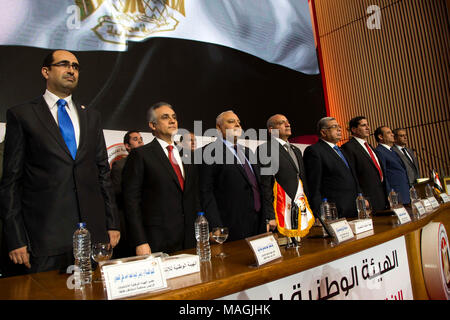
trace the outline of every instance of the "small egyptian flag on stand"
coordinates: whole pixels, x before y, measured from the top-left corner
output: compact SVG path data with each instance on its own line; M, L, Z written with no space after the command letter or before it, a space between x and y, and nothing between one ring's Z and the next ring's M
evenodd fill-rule
M309 205L306 195L304 194L302 181L299 180L297 191L294 199L291 199L285 191L276 180L273 188L274 194L274 210L277 223L277 227L280 233L288 237L304 237L308 234L310 229L313 225L315 220Z
M434 188L436 193L439 194L443 192L443 188L441 183L437 172L436 172L433 168L432 173L434 184Z

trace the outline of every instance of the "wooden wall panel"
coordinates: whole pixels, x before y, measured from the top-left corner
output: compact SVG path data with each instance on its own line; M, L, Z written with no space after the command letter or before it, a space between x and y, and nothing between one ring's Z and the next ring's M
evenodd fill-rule
M449 146L450 134L450 83L449 79L450 67L450 33L448 1L436 0L313 0L322 55L323 74L327 91L330 114L346 127L351 118L358 115L367 116L373 132L379 125L386 125L392 128L402 127L407 129L410 147L417 150L422 177L428 177L432 168L438 170L441 176L450 175L450 150ZM370 30L367 26L367 7L374 4L381 8L381 29ZM349 133L345 132L343 143L349 138ZM375 140L372 136L369 141L375 145Z

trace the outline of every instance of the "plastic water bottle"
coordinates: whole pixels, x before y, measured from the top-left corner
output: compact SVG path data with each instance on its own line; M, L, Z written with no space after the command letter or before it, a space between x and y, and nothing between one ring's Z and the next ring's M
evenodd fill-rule
M398 205L398 194L393 190L395 189L391 189L391 193L390 191L388 198L390 204L390 208L392 209L397 207Z
M73 252L75 260L75 276L79 278L81 285L91 283L92 279L91 252L91 240L89 231L86 228L86 223L82 222L77 224L77 229L74 233L73 238Z
M426 197L428 198L433 197L434 197L434 195L432 187L428 184L427 184L425 188Z
M411 202L412 203L416 201L420 200L416 189L415 190L414 186L411 186L410 191L409 189Z
M211 253L209 241L209 225L207 220L205 216L204 217L204 212L198 212L198 216L195 222L195 235L197 242L197 246L196 250L201 262L202 261L210 261L211 257Z
M323 200L320 206L320 216L323 222L327 221L332 219L332 215L330 205L327 200L327 198L323 198ZM323 236L328 236L328 234L323 226L322 227Z
M356 204L358 215L358 219L367 219L369 218L366 205L366 200L362 194L363 193L359 193L356 199Z

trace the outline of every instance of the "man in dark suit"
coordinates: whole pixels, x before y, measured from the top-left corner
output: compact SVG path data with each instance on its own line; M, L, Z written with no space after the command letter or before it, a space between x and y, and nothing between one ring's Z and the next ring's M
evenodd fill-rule
M364 116L359 116L349 120L349 129L353 137L341 147L346 154L351 165L354 169L358 179L359 185L362 191L363 195L369 199L373 210L383 210L388 207L388 203L386 193L386 188L384 175L382 166L375 151L366 140L370 135L370 128L367 120Z
M72 263L72 237L79 221L86 222L92 242L109 242L114 246L118 243L120 235L118 215L111 182L108 160L99 113L74 102L71 94L78 84L79 66L77 58L68 51L56 50L45 58L41 72L47 83L47 89L45 94L27 103L10 108L7 112L7 125L5 143L4 171L0 188L1 212L5 226L4 230L10 258L14 263L25 265L30 273L58 269L62 268Z
M304 193L307 195L308 190L302 154L300 149L288 142L288 139L291 135L291 127L289 122L285 115L277 114L270 117L267 122L267 128L270 134L268 141L258 147L257 154L261 156L259 163L262 168L271 168L271 174L261 174L261 184L264 206L265 215L272 229L276 226L275 214L273 205L274 199L273 187L276 180L291 199L294 199L296 195L299 184L299 180L301 180ZM273 135L274 130L278 130L278 137ZM264 161L265 155L271 161ZM276 151L272 157L272 150Z
M313 211L316 215L320 214L320 205L323 198L327 198L329 202L335 202L338 213L338 217L344 217L348 218L357 217L356 200L359 188L356 176L345 154L336 144L342 137L341 127L334 117L325 117L318 121L317 129L320 139L317 143L306 148L304 154L304 161L309 193L309 202Z
M386 179L386 190L388 194L393 189L397 194L398 192L400 198L399 203L410 204L409 183L406 168L399 155L393 150L394 142L394 135L389 127L385 126L380 126L375 130L374 135L378 145L376 149L380 160L381 161L386 173L385 177Z
M130 245L129 247L126 231L126 226L124 214L124 210L122 190L122 172L127 159L127 155L118 160L114 161L111 168L111 178L116 198L117 206L119 210L119 214L121 230L121 241L114 250L113 255L114 258L120 258L129 256L134 254L130 252ZM140 147L144 144L143 139L139 131L135 130L130 130L124 135L123 141L125 148L129 154L132 149Z
M202 149L204 162L201 167L200 184L200 195L203 209L209 222L210 228L222 226L229 228L229 240L233 241L256 235L266 231L265 217L262 210L259 168L256 163L256 157L247 149L237 143L237 139L242 135L242 130L238 116L232 111L225 111L216 118L216 128L219 134L217 140Z
M398 128L393 130L394 135L395 143L393 150L399 155L403 162L406 168L409 182L410 186L414 185L420 177L419 168L418 162L413 150L407 147L407 134L405 129Z
M155 137L152 142L131 151L124 168L122 178L122 188L125 210L125 216L128 227L128 238L130 243L135 249L136 255L144 255L159 251L170 253L195 246L194 225L196 214L200 209L198 197L198 178L195 167L192 163L187 163L174 144L173 137L178 128L176 113L168 103L160 102L150 108L147 115L150 129Z

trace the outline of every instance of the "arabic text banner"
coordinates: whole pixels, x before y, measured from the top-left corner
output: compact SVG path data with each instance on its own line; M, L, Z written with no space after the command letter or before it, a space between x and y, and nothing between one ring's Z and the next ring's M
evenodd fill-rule
M405 240L404 236L357 253L331 262L263 285L220 298L222 300L339 300L343 299L352 300L413 300L413 296Z

